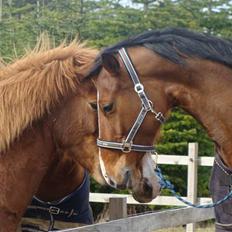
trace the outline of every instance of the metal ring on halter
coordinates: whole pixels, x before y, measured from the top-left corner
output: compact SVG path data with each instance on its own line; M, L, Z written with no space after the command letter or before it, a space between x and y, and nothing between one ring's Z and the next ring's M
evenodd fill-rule
M156 114L156 111L154 109L153 102L150 100L148 100L150 106L150 110L151 112Z
M164 123L165 119L162 113L161 112L157 112L155 111L153 106L153 102L149 100L150 108L151 113L155 114L155 118L161 123Z
M129 143L124 140L122 142L123 145L122 150L124 153L128 153L131 152L133 142L132 141L130 142Z
M134 88L135 92L140 93L144 92L144 86L140 83L136 83L138 84L135 84Z

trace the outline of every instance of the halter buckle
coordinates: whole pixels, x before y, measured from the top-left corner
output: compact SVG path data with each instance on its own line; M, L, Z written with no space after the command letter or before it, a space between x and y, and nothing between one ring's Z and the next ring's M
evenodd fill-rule
M140 83L136 83L138 84L135 84L134 88L135 92L137 92L139 94L143 92L144 92L144 86Z
M60 213L60 209L58 207L50 206L49 211L50 214L57 215Z
M132 146L132 142L126 142L124 139L122 142L122 150L124 153L128 153L131 152Z
M158 112L155 117L160 123L164 123L165 119L162 113L160 112Z

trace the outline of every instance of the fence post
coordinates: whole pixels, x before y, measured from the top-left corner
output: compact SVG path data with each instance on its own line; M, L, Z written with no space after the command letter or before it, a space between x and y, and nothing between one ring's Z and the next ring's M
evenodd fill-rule
M187 196L188 200L192 203L196 203L197 199L197 180L198 172L197 174L198 164L198 143L189 143L188 146L188 159L189 157L188 164L188 169L187 192ZM195 226L197 226L193 223L186 225L186 232L194 232L195 230Z
M125 197L116 197L112 198L109 198L109 218L110 220L114 220L124 218L128 217L127 216L127 198Z

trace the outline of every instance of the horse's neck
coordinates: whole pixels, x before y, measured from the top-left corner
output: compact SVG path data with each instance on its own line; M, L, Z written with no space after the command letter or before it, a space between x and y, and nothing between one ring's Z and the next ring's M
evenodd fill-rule
M53 201L58 200L66 196L74 191L77 187L81 185L84 177L84 168L78 163L71 159L70 155L66 152L61 153L57 152L55 161L53 162L46 175L43 179L41 183L38 191L36 195L38 198L44 201Z
M193 81L180 91L179 95L180 105L197 119L201 123L217 146L217 150L226 164L232 168L232 97L232 70L222 65L214 63L201 61L195 63L196 69L193 75L186 77Z
M1 172L0 179L1 186L0 197L0 215L7 215L6 218L2 217L0 221L0 228L2 228L5 223L11 225L15 221L19 220L22 214L31 200L32 196L35 194L42 179L46 173L52 161L53 146L51 134L47 124L45 124L41 121L34 124L27 128L21 135L21 136L12 143L10 148L5 152L0 154L0 168ZM3 230L6 231L14 231L12 230ZM9 189L12 192L9 194Z

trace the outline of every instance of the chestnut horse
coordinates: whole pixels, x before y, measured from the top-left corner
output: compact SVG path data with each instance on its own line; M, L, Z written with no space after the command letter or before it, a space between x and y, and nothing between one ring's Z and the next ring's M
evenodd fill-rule
M84 168L75 160L73 156L62 150L57 147L53 156L55 157L42 181L41 182L36 194L33 198L33 201L27 210L21 222L22 226L22 231L31 231L33 227L38 231L44 231L54 229L63 229L77 227L83 224L88 224L93 222L93 217L91 208L89 204L89 178ZM35 50L40 51L45 51L52 48L48 37L43 34L38 42ZM58 209L56 210L67 212L65 214L50 212L51 207ZM72 208L78 211L78 216L69 215ZM93 111L87 112L93 114L96 110L95 104L93 101L91 104ZM0 67L6 67L6 63L2 60L0 60ZM76 118L74 114L72 118Z
M97 130L96 111L92 107L96 97L95 88L91 82L79 85L79 80L84 74L96 55L98 51L86 47L82 44L73 43L68 46L63 45L52 50L32 52L23 58L5 67L0 70L0 107L1 111L0 120L0 151L0 231L15 231L26 208L35 194L40 198L46 201L55 200L75 190L82 181L84 175L83 168L79 169L80 165L87 169L95 178L102 182L97 153L95 142ZM62 172L58 173L62 165L66 166L63 171L67 173L61 178ZM45 186L52 184L45 192Z
M132 162L124 157L110 157L104 160L98 154L96 143L96 135L98 131L96 109L96 90L91 80L80 84L81 79L85 76L92 62L96 56L96 50L88 48L75 42L67 46L63 45L47 51L40 49L31 52L24 57L5 67L0 70L0 189L0 232L15 231L34 194L45 201L53 199L53 192L47 193L45 187L50 183L54 189L60 191L54 198L59 198L78 187L67 177L75 174L75 170L69 170L77 162L83 167L101 184L106 184L104 176L106 172L110 174L115 187L126 188L131 188L138 200L152 200L153 195L145 193L153 186L154 174L147 176L146 181L142 182L137 177L142 176L142 171L148 173L152 170L147 158L139 157ZM55 181L50 175L59 170L59 161L63 163L63 159L67 161L67 176L61 179L58 172L53 178L60 178ZM60 181L71 181L63 186L54 186ZM103 166L103 162L108 166ZM128 167L133 173L128 171Z
M103 50L96 60L95 64L87 77L98 76L97 80L95 80L98 92L99 122L99 129L100 133L98 143L101 148L102 157L114 157L123 156L126 147L132 160L140 154L132 149L134 145L140 144L146 147L152 146L160 126L173 107L178 106L182 108L194 117L201 123L215 143L218 156L215 162L212 175L211 188L214 202L223 197L230 191L232 182L231 176L232 172L232 102L232 42L209 35L192 32L185 29L174 28L147 32L116 44ZM215 208L217 227L217 231L232 231L232 202L230 200Z

